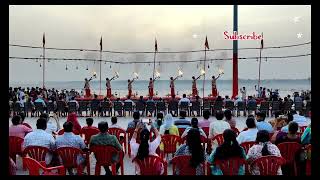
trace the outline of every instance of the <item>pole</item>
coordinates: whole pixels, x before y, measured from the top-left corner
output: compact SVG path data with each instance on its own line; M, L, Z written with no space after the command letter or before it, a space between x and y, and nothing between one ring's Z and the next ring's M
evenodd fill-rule
M259 67L259 73L258 86L258 91L260 88L260 82L261 68L261 56L262 48L260 48L260 54Z
M155 50L154 57L153 70L153 79L154 81L155 69L155 62L156 56L156 52Z
M238 94L238 42L237 40L233 40L233 93L232 98L234 99ZM233 20L234 24L233 25L233 31L238 31L238 6L236 5L234 5L234 10L233 15L234 13Z
M99 95L101 95L101 76L102 72L101 68L102 58L102 51L100 51L100 78L99 82L100 80L99 85Z
M202 96L204 99L204 95L205 83L205 74L204 72L203 81L203 90L202 88L203 94L202 92L203 96ZM205 51L204 64L204 69L203 69L205 73L206 63L205 65L206 61L206 48L205 46Z
M43 58L43 88L45 88L45 48L43 45L43 56L42 54Z

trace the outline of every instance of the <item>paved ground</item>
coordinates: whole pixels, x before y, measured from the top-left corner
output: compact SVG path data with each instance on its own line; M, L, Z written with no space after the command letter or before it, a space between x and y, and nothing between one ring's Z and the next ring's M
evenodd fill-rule
M134 164L132 163L132 159L129 158L127 154L126 154L124 158L124 174L127 175L135 175ZM240 131L246 127L245 123L246 117L237 117L236 120L237 123L236 126L239 130ZM132 117L121 117L119 118L118 119L118 123L121 127L126 128L128 123L128 122L132 120ZM22 159L19 157L17 157L17 168L18 166L17 174L20 175L28 175L28 172L22 170ZM107 121L110 126L111 122L111 121L110 117L94 117L94 121L93 125L96 126L101 121ZM90 170L91 174L94 174L94 170L96 162L96 161L93 154L91 154L90 157L90 166L91 166ZM35 128L36 130L36 122L37 118L32 118L28 117L30 118L26 118L25 122L30 124L34 130ZM85 117L79 117L78 119L81 126L85 126L86 124ZM172 167L169 163L168 168L168 174L172 174ZM66 119L66 118L60 118L60 120L61 128ZM215 117L211 117L210 121L216 121ZM102 167L102 170L101 174L102 174L106 173ZM202 120L202 116L197 119ZM267 120L271 119L270 116ZM310 122L310 120L308 117L308 121ZM10 125L11 123L11 118L10 120Z

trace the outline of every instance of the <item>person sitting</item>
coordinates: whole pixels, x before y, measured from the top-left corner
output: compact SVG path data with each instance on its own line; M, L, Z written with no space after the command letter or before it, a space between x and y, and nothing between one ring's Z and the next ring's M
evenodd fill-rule
M182 101L183 102L187 102L189 107L190 103L189 97L188 99L186 96L186 94L183 94L183 98L181 99L180 100L178 104L180 107Z
M106 121L102 121L98 123L98 128L100 131L100 133L96 135L93 135L90 140L89 147L91 147L95 145L101 145L112 146L118 150L118 151L122 151L122 147L117 138L117 137L108 133L108 124ZM106 175L110 175L112 174L108 166L104 166L105 172L106 170ZM118 163L117 162L116 167L117 172L120 167L120 163ZM119 155L118 154L114 156L113 159L119 159Z
M192 107L194 102L195 104L198 103L199 105L199 111L196 111L198 117L200 113L200 107L202 103L201 104L200 97L198 95L194 98L196 99L191 102L192 105ZM191 111L192 115L195 116L194 111Z
M134 105L135 107L135 105L134 101L131 100L131 96L128 95L126 100L123 102L131 102L133 107Z
M300 137L297 136L297 134L298 128L299 128L297 123L293 121L289 123L288 128L289 132L288 133L284 132L279 132L277 135L275 143L276 145L283 142L294 142L301 143Z
M247 162L249 165L256 159L260 157L265 156L272 155L281 157L280 151L276 145L271 143L270 141L269 132L265 130L262 130L258 131L256 140L257 144L252 146L249 150L247 156ZM260 175L260 172L258 167L254 166L250 168L250 171L252 175ZM277 174L280 175L282 175L281 167L279 167Z
M239 144L246 142L255 141L257 136L258 129L256 128L255 119L252 117L248 117L246 121L246 124L248 129L244 131L240 132L241 133L237 136L237 140Z
M69 100L70 103L75 102L76 104L76 110L80 109L79 108L79 104L78 101L76 101L74 96L72 96L70 102Z
M180 111L179 114L180 114L180 118L174 121L174 125L175 125L179 128L186 128L191 126L191 125L190 121L186 119L186 111Z
M157 119L153 122L153 126L159 130L162 124L163 124L163 120L164 116L163 118L163 113L159 112L158 114L157 112Z
M206 138L207 138L206 134L205 133L202 129L198 127L198 119L196 118L192 118L191 121L191 127L187 127L181 136L181 138L184 138L186 136L190 129L195 128L199 130L201 135L202 136Z
M178 100L177 100L175 95L174 95L169 99L168 103L169 105L174 104L178 104L179 103ZM168 112L172 114L173 117L176 117L177 111L169 111L168 109Z
M24 125L32 129L32 126L31 128L30 124L24 122L26 115L24 112L20 112L19 115L21 118L20 124Z
M137 124L140 120L140 113L137 111L136 110L133 114L133 121L129 122L127 128L127 133L129 129L135 129Z
M56 146L57 148L64 147L72 147L77 148L85 151L89 150L87 149L83 139L78 135L73 134L73 126L72 122L68 121L70 122L66 122L63 124L64 134L62 135L57 136L56 141ZM86 163L85 161L85 157L82 156L84 155L79 154L77 157L77 164L83 166L84 168ZM70 175L73 175L73 169L71 168L67 168L68 171Z
M79 135L81 131L81 127L77 118L77 114L74 112L70 113L69 113L67 118L67 122L70 122L68 121L72 122L73 126L73 130L74 134Z
M308 144L312 143L311 142L311 125L310 123L303 133L301 137L301 143L305 145Z
M256 118L257 122L256 125L258 130L266 130L270 133L274 132L273 131L272 125L270 123L266 122L265 121L266 114L262 112L258 112L257 114L256 112Z
M186 142L179 147L175 153L174 156L188 155L192 156L190 162L184 162L186 163L190 163L190 165L192 168L196 168L196 175L204 175L203 172L203 168L205 168L202 163L205 162L206 158L205 152L201 145L200 132L198 129L193 128L189 130L187 135ZM179 175L180 173L180 169L178 168L176 168L176 175Z
M32 129L26 126L21 124L20 121L21 123L21 117L19 115L15 115L11 120L12 121L12 125L9 128L9 136L13 136L23 138L29 133L32 132Z
M29 146L39 146L48 148L51 152L55 150L56 148L56 146L55 141L53 136L45 131L47 127L47 120L43 118L39 118L36 123L37 129L32 132L29 133L25 136L23 144L23 148L25 148ZM52 154L50 153L49 152L46 156L45 160L47 165L50 164L50 163L52 159Z
M225 121L228 122L231 128L236 128L236 122L234 118L233 119L231 110L227 109L224 111Z
M150 140L150 134L149 130L145 127L143 123L139 122L136 127L134 131L134 133L130 141L131 153L133 159L138 158L136 159L142 160L149 156L150 155L158 156L157 152L156 151L160 144L161 140L160 134L159 133L157 129L152 126L151 127L150 131L154 132L156 137L151 143ZM164 173L164 168L163 164L159 164L159 175ZM141 175L139 166L135 163L136 175ZM140 144L137 143L137 140L138 134L140 131Z
M210 127L210 123L209 119L211 114L208 110L204 110L206 111L203 111L203 120L202 120L198 122L198 126L201 128L206 127Z
M223 101L223 102L225 106L226 102L232 102L234 101L230 99L228 95L226 95L224 100Z
M231 128L228 122L224 121L223 120L224 116L223 112L219 111L217 111L216 114L216 121L212 121L210 124L209 131L209 138L213 138L215 136L219 134L221 134L225 131L223 130L229 129Z
M302 116L299 114L297 114L297 111L291 111L291 113L293 116L293 121L298 123L299 127L303 126L307 126L308 125L306 117Z
M101 108L100 104L100 100L98 99L98 95L94 94L94 99L92 99L91 104L91 106L96 107L97 107L98 111L98 115L100 112L100 108ZM95 110L91 112L93 113L92 116L94 113L95 117L97 115Z
M225 160L233 158L241 158L246 159L246 153L244 149L239 145L236 139L237 135L234 131L230 129L227 129L223 132L224 142L211 153L208 159L208 161L212 164L217 160ZM215 165L211 165L211 174L214 175L223 175L223 173L219 167L215 166ZM243 175L245 174L244 167L245 166L240 166L238 171L238 175Z
M179 135L178 127L175 124L174 126L173 118L171 114L167 114L164 119L164 122L160 127L159 133L162 135L167 134L180 136Z
M81 132L83 132L89 129L99 129L97 127L93 126L93 122L94 122L93 118L89 117L90 118L86 118L86 122L87 126L82 127Z
M275 112L275 119L269 120L269 122L272 126L275 132L276 131L281 130L281 128L285 126L286 124L286 120L287 118L283 116L281 112Z
M111 117L111 121L112 125L111 124L109 128L118 128L124 130L122 127L117 124L117 118L118 117L115 116Z
M152 96L149 96L147 101L146 102L146 103L150 102L154 102L152 103L156 102L154 101Z
M288 132L288 127L289 123L293 121L293 116L291 113L287 115L286 124L286 125L281 128L281 132L289 133Z

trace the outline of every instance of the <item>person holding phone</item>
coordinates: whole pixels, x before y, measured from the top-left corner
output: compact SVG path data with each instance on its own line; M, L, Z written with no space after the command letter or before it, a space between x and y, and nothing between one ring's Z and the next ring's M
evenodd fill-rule
M151 127L150 131L146 128L144 123L147 119L140 122L138 123L134 131L133 137L131 138L130 142L131 150L131 154L133 158L137 158L140 160L142 160L150 155L158 156L157 152L156 151L160 144L161 140L160 134L159 134L158 130L151 125ZM153 131L156 137L154 141L150 142L150 132ZM163 164L159 164L159 170L160 170L159 174L163 174L164 170L164 168ZM135 163L136 170L136 174L139 175L140 174L140 170L139 166ZM139 136L140 142L140 144L137 143L138 132L140 132Z

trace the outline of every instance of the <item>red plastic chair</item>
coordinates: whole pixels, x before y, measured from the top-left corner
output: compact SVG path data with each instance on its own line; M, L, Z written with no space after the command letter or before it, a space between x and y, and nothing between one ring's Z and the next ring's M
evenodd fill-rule
M120 144L123 145L124 149L124 152L127 153L127 141L126 134L125 130L118 128L109 128L108 131L109 134L114 135L116 136ZM123 139L121 140L120 141L120 137L122 134Z
M164 147L163 151L161 153L161 157L164 158L166 154L171 154L175 153L177 149L177 145L179 145L183 143L181 137L176 135L165 135L161 136L161 142L163 143Z
M164 167L164 171L163 175L167 175L167 162L163 160L163 159L158 156L149 155L149 156L143 159L144 160L139 160L138 158L134 158L132 161L133 163L137 163L140 169L140 174L143 175L161 175L160 172L157 171L159 164L162 163Z
M99 145L95 145L91 147L90 146L90 151L94 153L95 157L97 162L96 161L95 171L95 175L100 175L101 171L101 166L111 166L112 168L112 174L115 175L116 175L116 163L118 162L112 162L112 159L113 155L118 154L120 153L119 160L121 171L122 176L124 173L123 158L124 154L123 151L119 151L115 148L113 146Z
M227 160L216 160L214 163L215 166L218 166L221 171L222 171L223 175L238 175L239 167L246 164L246 160L243 158L235 157L237 158L231 158ZM212 175L211 173L211 169L210 167L211 165L208 161L207 164L207 173L208 175Z
M190 163L191 156L189 155L180 155L182 156L177 156L173 157L172 162L173 175L177 175L176 172L178 167L179 171L179 175L196 175L196 168L193 168L191 167L189 161ZM203 167L203 175L205 175L205 162L202 163Z
M277 145L283 158L286 160L285 165L287 165L292 168L293 167L294 176L295 175L297 175L297 165L295 159L296 155L301 151L302 145L296 142L285 142Z
M231 128L232 130L236 132L237 136L238 134L239 136L240 132L237 128Z
M23 163L26 164L26 168L28 169L29 173L29 175L35 176L39 176L40 174L39 170L40 171L41 170L44 172L40 175L64 175L66 174L65 169L63 166L50 167L48 168L44 167L42 164L35 160L29 157L23 157ZM58 172L56 173L52 172L53 170L57 170Z
M84 141L86 145L88 145L90 141L91 136L95 135L101 132L100 131L98 128L94 127L92 128L82 128L81 133L81 135L84 135L84 139L85 137Z
M254 160L251 165L252 168L254 166L258 167L260 174L260 175L264 176L269 175L277 175L277 172L280 167L285 163L285 159L281 157L277 156L270 155L266 156L263 156Z
M207 151L207 153L211 153L212 149L212 142L215 141L217 142L219 146L224 142L223 134L219 134L217 135L212 138L208 140Z
M244 142L239 145L242 146L244 149L246 154L248 154L249 149L254 145L257 143L254 141L247 141L249 142Z
M45 167L46 167L45 156L46 158L47 153L51 152L50 151L47 147L37 146L30 146L26 147L23 151L23 157L29 157L39 162L39 163Z
M311 176L311 157L307 159L306 164L306 174L307 176ZM305 149L307 151L307 155L308 154L312 155L311 154L312 145L310 144L308 145L307 145Z
M26 125L25 126L32 129L32 127L27 123L22 123L22 125Z
M209 135L209 127L202 127L202 128L208 138Z
M22 145L24 141L24 139L19 137L13 136L9 136L9 155L16 164L16 155L18 155L22 156L23 152L22 154Z
M59 147L61 148L57 148L56 151L62 160L62 163L66 169L69 168L77 168L77 173L78 175L82 175L83 168L82 165L78 165L77 162L77 156L80 155L84 155L85 157L86 162L87 170L88 175L90 175L90 170L89 153L84 152L80 149L72 147Z
M179 134L180 138L181 136L185 130L187 128L178 128Z

